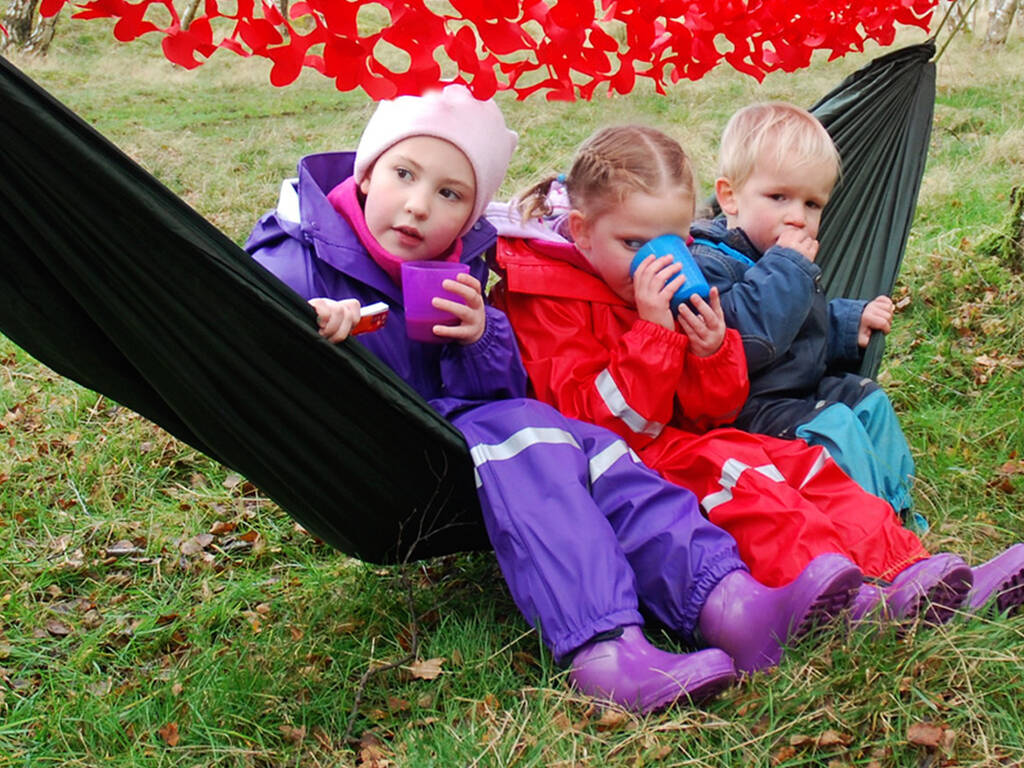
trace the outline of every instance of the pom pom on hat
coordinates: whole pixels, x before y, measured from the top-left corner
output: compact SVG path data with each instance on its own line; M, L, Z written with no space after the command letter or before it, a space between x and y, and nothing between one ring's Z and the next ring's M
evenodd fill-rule
M500 186L517 143L517 134L507 128L501 110L493 100L480 101L462 84L449 84L441 90L430 91L420 96L404 96L380 103L365 127L356 152L354 175L356 183L361 183L378 157L399 141L415 136L431 136L448 141L464 153L473 168L476 186L474 208L461 234L465 234L480 217Z

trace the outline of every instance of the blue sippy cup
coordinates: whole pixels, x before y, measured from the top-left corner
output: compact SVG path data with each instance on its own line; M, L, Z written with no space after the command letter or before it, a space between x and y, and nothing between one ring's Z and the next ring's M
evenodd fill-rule
M647 257L652 255L656 258L670 254L676 262L682 264L682 273L686 278L685 282L672 297L670 304L672 314L676 316L681 303L688 300L693 294L697 294L707 301L710 288L683 239L676 235L662 235L645 243L636 253L631 263L630 271L631 277L637 268Z

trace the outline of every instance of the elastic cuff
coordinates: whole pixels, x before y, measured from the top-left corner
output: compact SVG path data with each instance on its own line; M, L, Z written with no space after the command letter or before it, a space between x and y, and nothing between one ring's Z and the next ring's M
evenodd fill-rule
M695 578L690 597L683 613L683 623L678 632L683 640L697 646L705 646L697 628L700 613L710 594L726 575L739 569L749 573L749 567L740 559L737 552L722 552Z
M633 330L644 336L649 337L657 341L664 343L670 347L680 351L688 344L688 340L685 335L674 330L669 330L658 324L639 318L634 322Z

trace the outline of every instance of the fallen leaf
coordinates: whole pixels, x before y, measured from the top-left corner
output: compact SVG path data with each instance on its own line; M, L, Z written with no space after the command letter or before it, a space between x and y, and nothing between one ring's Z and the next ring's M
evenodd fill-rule
M134 542L126 540L120 540L105 549L105 555L109 557L121 557L131 555L142 554L143 550L140 549Z
M832 729L828 729L819 736L817 740L817 747L848 746L852 741L852 737L848 735L840 733Z
M475 708L476 718L481 719L492 718L494 712L498 711L501 707L499 699L492 693L487 693L482 701L477 703Z
M1006 462L998 468L997 473L1005 475L1011 475L1024 474L1024 460L1011 460Z
M560 731L565 732L574 730L573 724L568 716L563 712L559 711L552 716L551 721Z
M943 730L941 726L931 723L915 723L908 728L907 735L907 741L914 745L936 748L942 743Z
M409 711L410 705L408 701L399 697L389 696L387 702L389 709L395 712Z
M773 753L772 758L773 764L779 764L789 760L797 754L797 750L794 746L788 745L779 748Z
M1003 476L994 478L987 483L987 486L1006 494L1013 494L1016 492L1016 488L1010 477L1005 475Z
M180 737L177 722L172 722L158 729L158 733L168 746L173 747L177 745Z
M179 547L180 551L185 555L193 555L202 551L213 541L214 537L210 534L204 533L193 537L182 542Z
M441 668L443 663L446 659L442 657L430 659L423 661L417 660L410 664L408 668L413 678L428 680L434 680L443 673Z
M52 619L47 621L45 625L47 632L56 637L64 637L72 633L72 628L68 625L56 619Z
M609 708L604 710L595 725L598 731L606 732L620 729L629 719L628 713L620 709L613 709Z

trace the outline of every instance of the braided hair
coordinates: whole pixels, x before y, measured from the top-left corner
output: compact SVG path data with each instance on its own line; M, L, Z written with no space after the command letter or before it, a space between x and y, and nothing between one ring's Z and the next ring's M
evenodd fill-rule
M667 187L683 188L689 191L691 199L695 199L695 185L692 164L680 144L661 131L647 126L628 124L602 128L593 134L578 148L570 171L564 178L553 174L529 188L519 198L519 208L523 221L551 214L547 201L551 185L557 180L563 181L573 207L583 211L589 216L598 216L621 202L631 193L638 192L653 194Z

